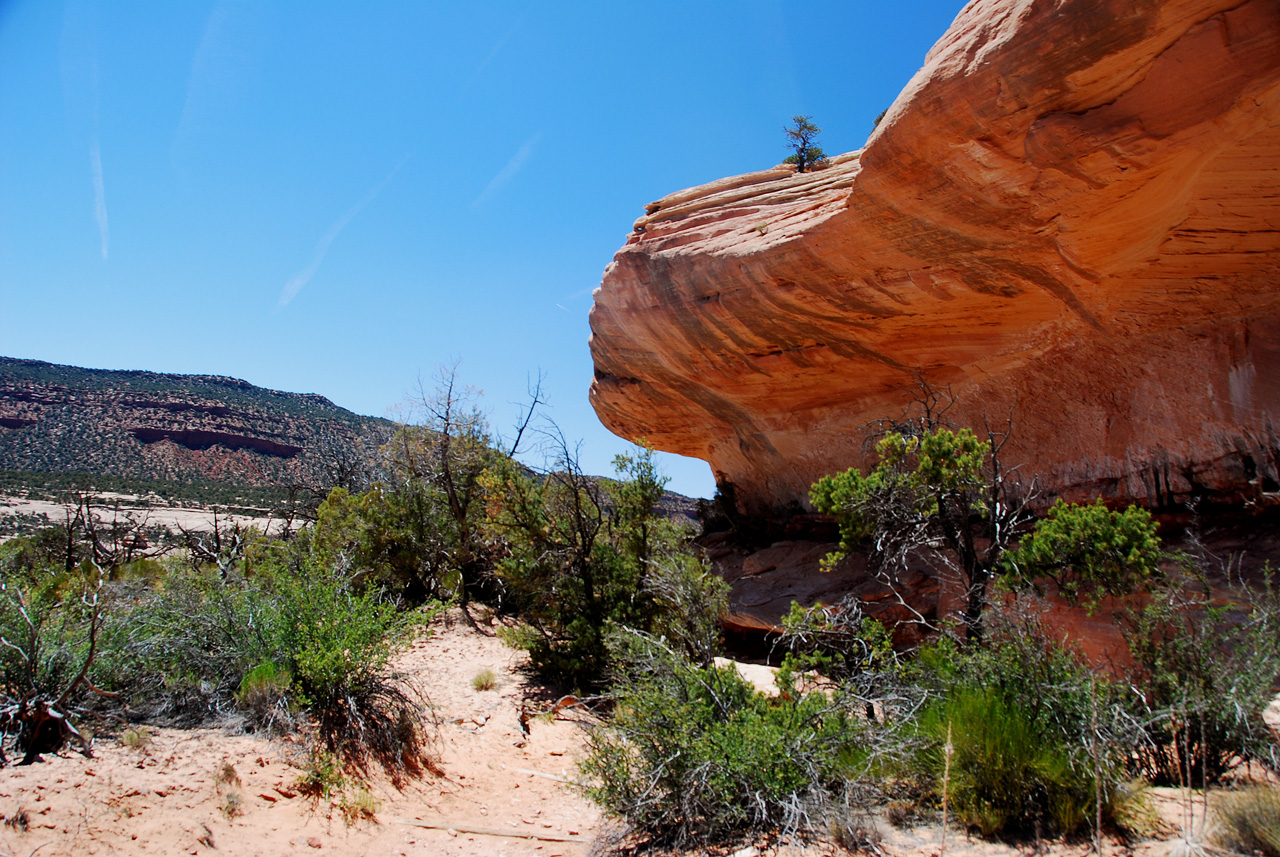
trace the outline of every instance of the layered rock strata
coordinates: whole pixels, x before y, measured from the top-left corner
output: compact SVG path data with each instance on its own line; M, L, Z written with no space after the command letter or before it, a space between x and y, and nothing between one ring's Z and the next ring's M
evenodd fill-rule
M628 438L644 437L661 449L706 459L747 510L804 502L810 483L826 472L867 463L866 426L901 413L918 378L957 395L952 421L1015 423L1006 458L1024 464L1049 490L1074 497L1098 494L1160 505L1194 494L1237 496L1280 484L1280 450L1273 419L1280 407L1280 5L1270 0L974 0L961 12L863 148L812 174L776 168L683 191L651 204L606 272L592 312L593 404L607 427Z

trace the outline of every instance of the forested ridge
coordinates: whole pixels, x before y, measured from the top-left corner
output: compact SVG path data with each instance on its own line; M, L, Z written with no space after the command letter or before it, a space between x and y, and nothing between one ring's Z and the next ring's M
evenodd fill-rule
M389 421L356 414L321 396L268 390L231 377L88 369L0 356L0 480L7 491L16 488L52 489L93 486L99 489L190 495L193 486L215 503L227 486L258 489L285 486L328 487L348 462L389 435Z

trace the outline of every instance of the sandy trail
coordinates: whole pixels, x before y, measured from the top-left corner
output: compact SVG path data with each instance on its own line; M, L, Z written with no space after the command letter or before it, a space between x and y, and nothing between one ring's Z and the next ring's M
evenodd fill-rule
M0 811L7 821L0 829L0 852L16 857L65 855L188 854L286 855L322 852L340 855L586 855L601 825L598 811L561 779L573 779L583 743L583 725L566 720L533 719L527 740L517 723L528 680L518 670L525 656L457 621L456 611L399 658L397 668L417 679L430 698L440 723L438 745L440 774L429 773L397 789L384 777L375 777L368 787L379 803L375 820L346 824L338 810L298 793L301 754L295 743L209 729L186 730L150 728L147 746L126 746L118 739L99 740L91 761L72 753L29 767L0 769ZM486 667L498 676L494 690L474 691L471 679ZM218 773L230 763L239 782L217 783ZM573 840L568 842L518 838L519 834ZM494 830L508 836L465 833L461 830ZM12 822L22 816L28 820L25 831Z

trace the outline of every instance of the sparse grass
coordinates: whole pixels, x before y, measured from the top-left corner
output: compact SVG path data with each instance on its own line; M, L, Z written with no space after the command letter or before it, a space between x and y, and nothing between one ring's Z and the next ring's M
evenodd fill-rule
M13 830L19 832L25 832L29 829L30 820L28 814L25 809L20 807L13 813L4 817L4 825Z
M235 696L236 702L242 707L249 708L268 707L287 693L291 680L290 674L269 661L264 661L245 674Z
M220 788L224 786L234 786L238 787L242 784L241 779L233 764L224 760L215 773L215 784Z
M909 829L922 819L921 807L916 800L891 800L885 805L884 810L886 821L895 828L904 829Z
M351 791L342 793L338 802L338 808L348 826L362 820L374 821L382 803L365 786L356 786Z
M1217 808L1220 822L1216 837L1222 846L1238 853L1263 855L1267 857L1280 857L1280 787L1263 785L1252 787L1223 795Z
M231 791L225 797L221 810L224 816L229 820L243 814L243 805L244 801L241 793L237 791Z
M311 757L297 783L299 790L318 803L322 802L331 808L336 808L348 826L362 820L374 820L381 803L358 778L347 774L339 758L319 747L313 748Z
M477 672L471 681L473 689L479 692L487 691L495 689L497 685L497 676L492 669L486 667Z
M1111 796L1111 811L1116 825L1123 830L1135 836L1149 838L1156 838L1165 827L1163 820L1151 801L1150 787L1144 780L1136 779L1117 785Z
M126 728L121 735L119 740L122 745L129 748L137 750L147 750L151 745L153 741L151 734L145 727L138 726Z
M343 771L341 763L334 755L319 747L313 747L310 758L297 782L300 792L318 801L332 802L335 795L340 793L347 783L347 779Z

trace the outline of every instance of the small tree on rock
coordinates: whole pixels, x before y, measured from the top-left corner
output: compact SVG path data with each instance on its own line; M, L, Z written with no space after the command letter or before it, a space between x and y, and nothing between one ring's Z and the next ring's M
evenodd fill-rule
M784 163L795 164L798 172L805 172L806 168L820 165L827 160L822 148L816 145L817 137L822 130L813 123L811 117L796 114L792 119L791 127L784 126L784 132L788 139L787 146L795 152L784 159Z

